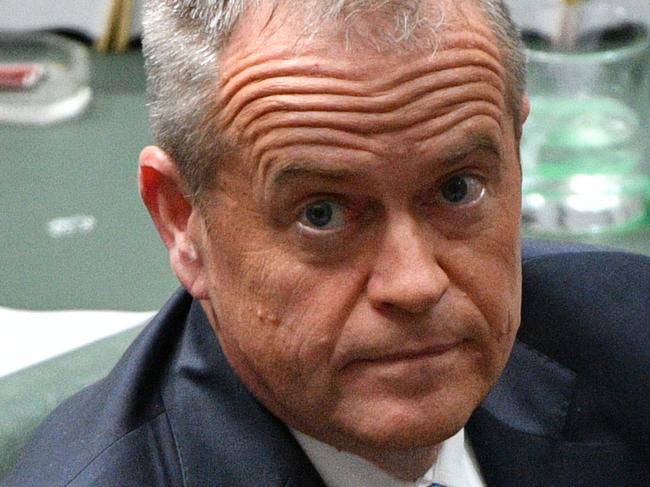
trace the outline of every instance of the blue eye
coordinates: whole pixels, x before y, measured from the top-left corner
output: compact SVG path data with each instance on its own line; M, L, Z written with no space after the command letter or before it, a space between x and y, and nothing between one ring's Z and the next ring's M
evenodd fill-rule
M339 204L329 201L324 200L307 205L303 211L300 218L300 223L304 226L314 229L321 230L325 230L338 227L344 224L344 208Z
M459 175L452 177L443 184L440 191L443 199L448 203L455 205L470 203L476 201L482 197L485 191L483 185L476 177Z

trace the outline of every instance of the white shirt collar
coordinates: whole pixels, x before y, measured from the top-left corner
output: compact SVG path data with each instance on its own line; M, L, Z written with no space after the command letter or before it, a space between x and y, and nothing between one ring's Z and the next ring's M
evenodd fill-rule
M299 443L323 479L327 487L426 487L435 482L450 487L485 487L478 465L463 428L458 433L444 442L441 446L436 463L416 482L399 480L391 476L373 464L358 456L342 451L295 430L291 430Z

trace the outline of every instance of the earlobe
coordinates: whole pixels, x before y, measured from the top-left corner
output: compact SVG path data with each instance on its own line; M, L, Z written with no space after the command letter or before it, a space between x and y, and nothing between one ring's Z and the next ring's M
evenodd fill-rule
M207 285L204 262L196 245L190 237L192 232L187 231L182 234L177 234L177 238L172 248L169 248L170 263L174 272L181 283L193 297L200 300L207 299ZM188 228L195 226L190 222Z
M187 197L186 186L174 162L168 154L158 147L151 146L146 148L140 153L138 180L141 197L168 251L172 268L182 285L197 299L204 299L206 292L203 264L198 246L201 241L200 226L197 221L198 212L190 198Z

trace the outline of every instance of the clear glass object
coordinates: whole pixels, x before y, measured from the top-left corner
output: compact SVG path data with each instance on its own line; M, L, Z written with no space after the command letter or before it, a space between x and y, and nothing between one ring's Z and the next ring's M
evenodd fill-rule
M78 116L86 109L92 98L92 93L89 82L89 59L88 50L83 44L58 35L38 32L24 33L0 32L0 123L23 124L46 124L62 121Z
M575 234L620 231L638 226L647 219L650 183L646 164L647 113L650 103L648 86L650 43L647 27L628 17L624 10L598 1L589 1L576 8L568 20L562 5L536 7L522 26L529 60L528 89L531 99L532 111L524 129L522 144L523 186L523 215L525 228L534 232ZM566 32L560 33L568 24L571 31L568 42Z

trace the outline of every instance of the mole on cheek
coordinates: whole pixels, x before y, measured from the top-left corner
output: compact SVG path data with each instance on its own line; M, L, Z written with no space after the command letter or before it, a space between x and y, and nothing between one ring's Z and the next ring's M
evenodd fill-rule
M262 306L258 307L256 315L259 323L266 326L278 327L280 323L280 319L277 314L265 310Z

